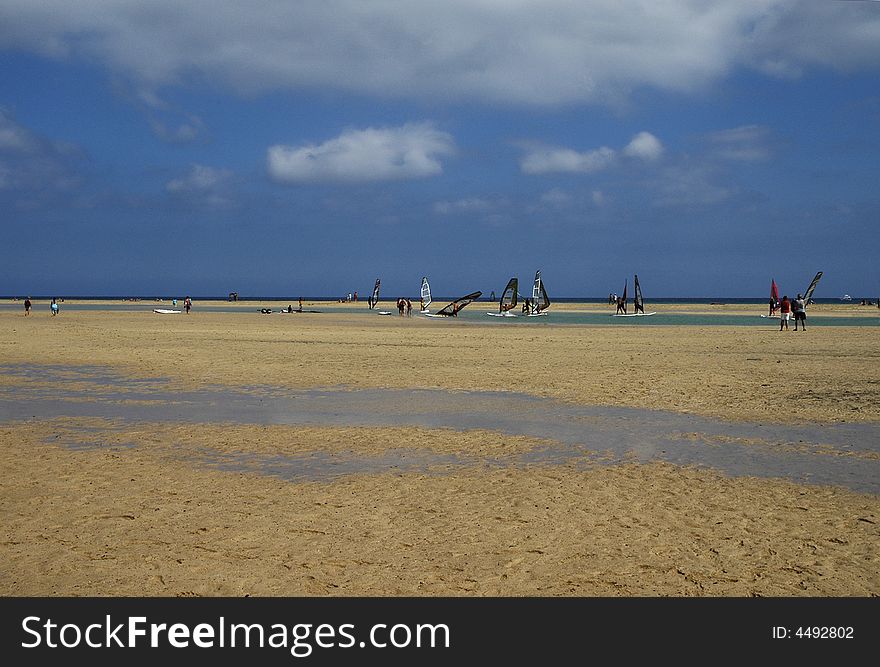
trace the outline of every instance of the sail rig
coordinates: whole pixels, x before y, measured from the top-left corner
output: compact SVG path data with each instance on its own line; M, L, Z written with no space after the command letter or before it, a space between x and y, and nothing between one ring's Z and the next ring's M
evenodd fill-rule
M816 287L824 272L819 271L815 276L806 291L803 296L805 307L809 304Z
M541 272L539 269L536 273L533 285L531 306L529 315L538 315L547 314L543 312L550 306L550 300L541 277Z
M377 278L375 284L371 297L370 296L369 308L372 309L375 307L378 302L380 291L380 280L381 279Z
M779 303L779 297L777 284L775 283L775 279L772 279L771 282L770 297L776 305Z
M426 317L438 317L457 316L458 312L473 301L477 299L482 295L482 291L476 291L460 298L450 303L435 314L427 314Z
M420 294L422 302L421 314L425 314L429 312L429 307L432 301L430 286L427 277L423 277L421 283L421 290Z
M512 310L517 305L518 299L518 279L514 277L509 280L509 281L502 295L500 302L500 312L506 312Z
M641 290L640 285L637 274L634 277L634 312L637 313L641 312L644 313L644 304Z

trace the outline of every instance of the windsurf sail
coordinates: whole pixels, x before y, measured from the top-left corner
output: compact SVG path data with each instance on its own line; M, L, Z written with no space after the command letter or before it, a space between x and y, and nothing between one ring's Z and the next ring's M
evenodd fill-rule
M532 313L540 313L550 306L550 301L541 277L541 272L539 269L536 273L532 293Z
M771 280L770 298L772 299L774 303L779 303L778 287L775 282L775 280Z
M500 312L505 312L510 310L516 306L518 297L518 279L514 277L509 280L509 281L502 295L500 302L499 301Z
M629 280L625 281L625 287L623 291L622 298L622 302L624 306L626 305L627 301L627 293L628 281Z
M634 312L636 313L640 312L644 313L644 304L641 290L640 285L637 274L634 277ZM626 293L624 290L624 299Z
M423 311L427 310L432 301L431 293L429 283L427 277L422 277L421 288L422 309Z
M378 303L380 291L380 280L381 279L377 278L375 284L371 297L370 302L370 308L372 308Z
M459 311L473 301L477 299L482 295L482 291L477 291L460 298L452 302L436 313L437 315L446 316L456 316Z
M815 276L806 291L803 296L805 306L809 304L812 297L814 291L817 285L823 274L820 270Z

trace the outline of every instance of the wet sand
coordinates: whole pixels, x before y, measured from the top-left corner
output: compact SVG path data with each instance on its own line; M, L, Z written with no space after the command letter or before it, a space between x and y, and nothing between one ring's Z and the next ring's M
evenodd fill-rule
M238 455L354 451L370 457L407 447L492 460L542 445L540 441L483 430L462 432L412 427L321 427L49 421L0 422L0 513L4 528L0 592L4 595L856 595L880 594L880 504L876 495L780 480L724 476L714 471L659 463L505 466L436 466L429 470L344 475L324 482L292 482L251 470L224 469L205 463L204 448ZM869 424L880 421L880 349L875 328L816 327L805 333L780 333L771 325L731 329L686 327L554 327L442 326L419 318L375 317L352 311L366 305L320 304L325 313L282 316L198 312L187 316L68 310L57 316L0 311L0 356L5 364L101 365L136 378L166 378L171 389L227 386L431 388L520 392L580 404L664 409L732 420ZM14 389L26 380L0 373L0 386Z

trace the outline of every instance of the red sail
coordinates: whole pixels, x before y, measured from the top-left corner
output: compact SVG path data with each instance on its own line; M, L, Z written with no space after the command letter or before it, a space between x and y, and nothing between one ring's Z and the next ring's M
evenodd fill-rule
M771 283L770 297L775 301L773 302L779 302L779 298L777 284L776 286L775 280L772 280Z

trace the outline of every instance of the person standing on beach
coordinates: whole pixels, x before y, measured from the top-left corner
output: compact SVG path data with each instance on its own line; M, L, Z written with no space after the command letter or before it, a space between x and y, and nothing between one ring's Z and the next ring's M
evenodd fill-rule
M412 309L412 305L411 300L407 298L406 301L406 315L407 317L411 317Z
M32 304L29 297L27 297L24 302L25 314L27 316L28 316L31 310Z
M780 331L789 329L788 323L791 315L791 304L786 294L784 295L780 304Z
M775 299L771 297L769 300L769 317L773 317L778 306L778 304Z
M801 326L801 330L805 332L805 322L806 318L805 303L801 294L798 294L793 304L794 318L794 330L798 332L798 323L800 320Z
M616 314L626 314L627 310L627 306L626 301L621 297L617 297L617 307Z
M191 309L192 305L191 297L187 296L184 301L184 305L186 313L188 315Z
M59 306L56 300L56 298L53 298L51 303L50 305L50 309L53 316L57 315L59 311Z

